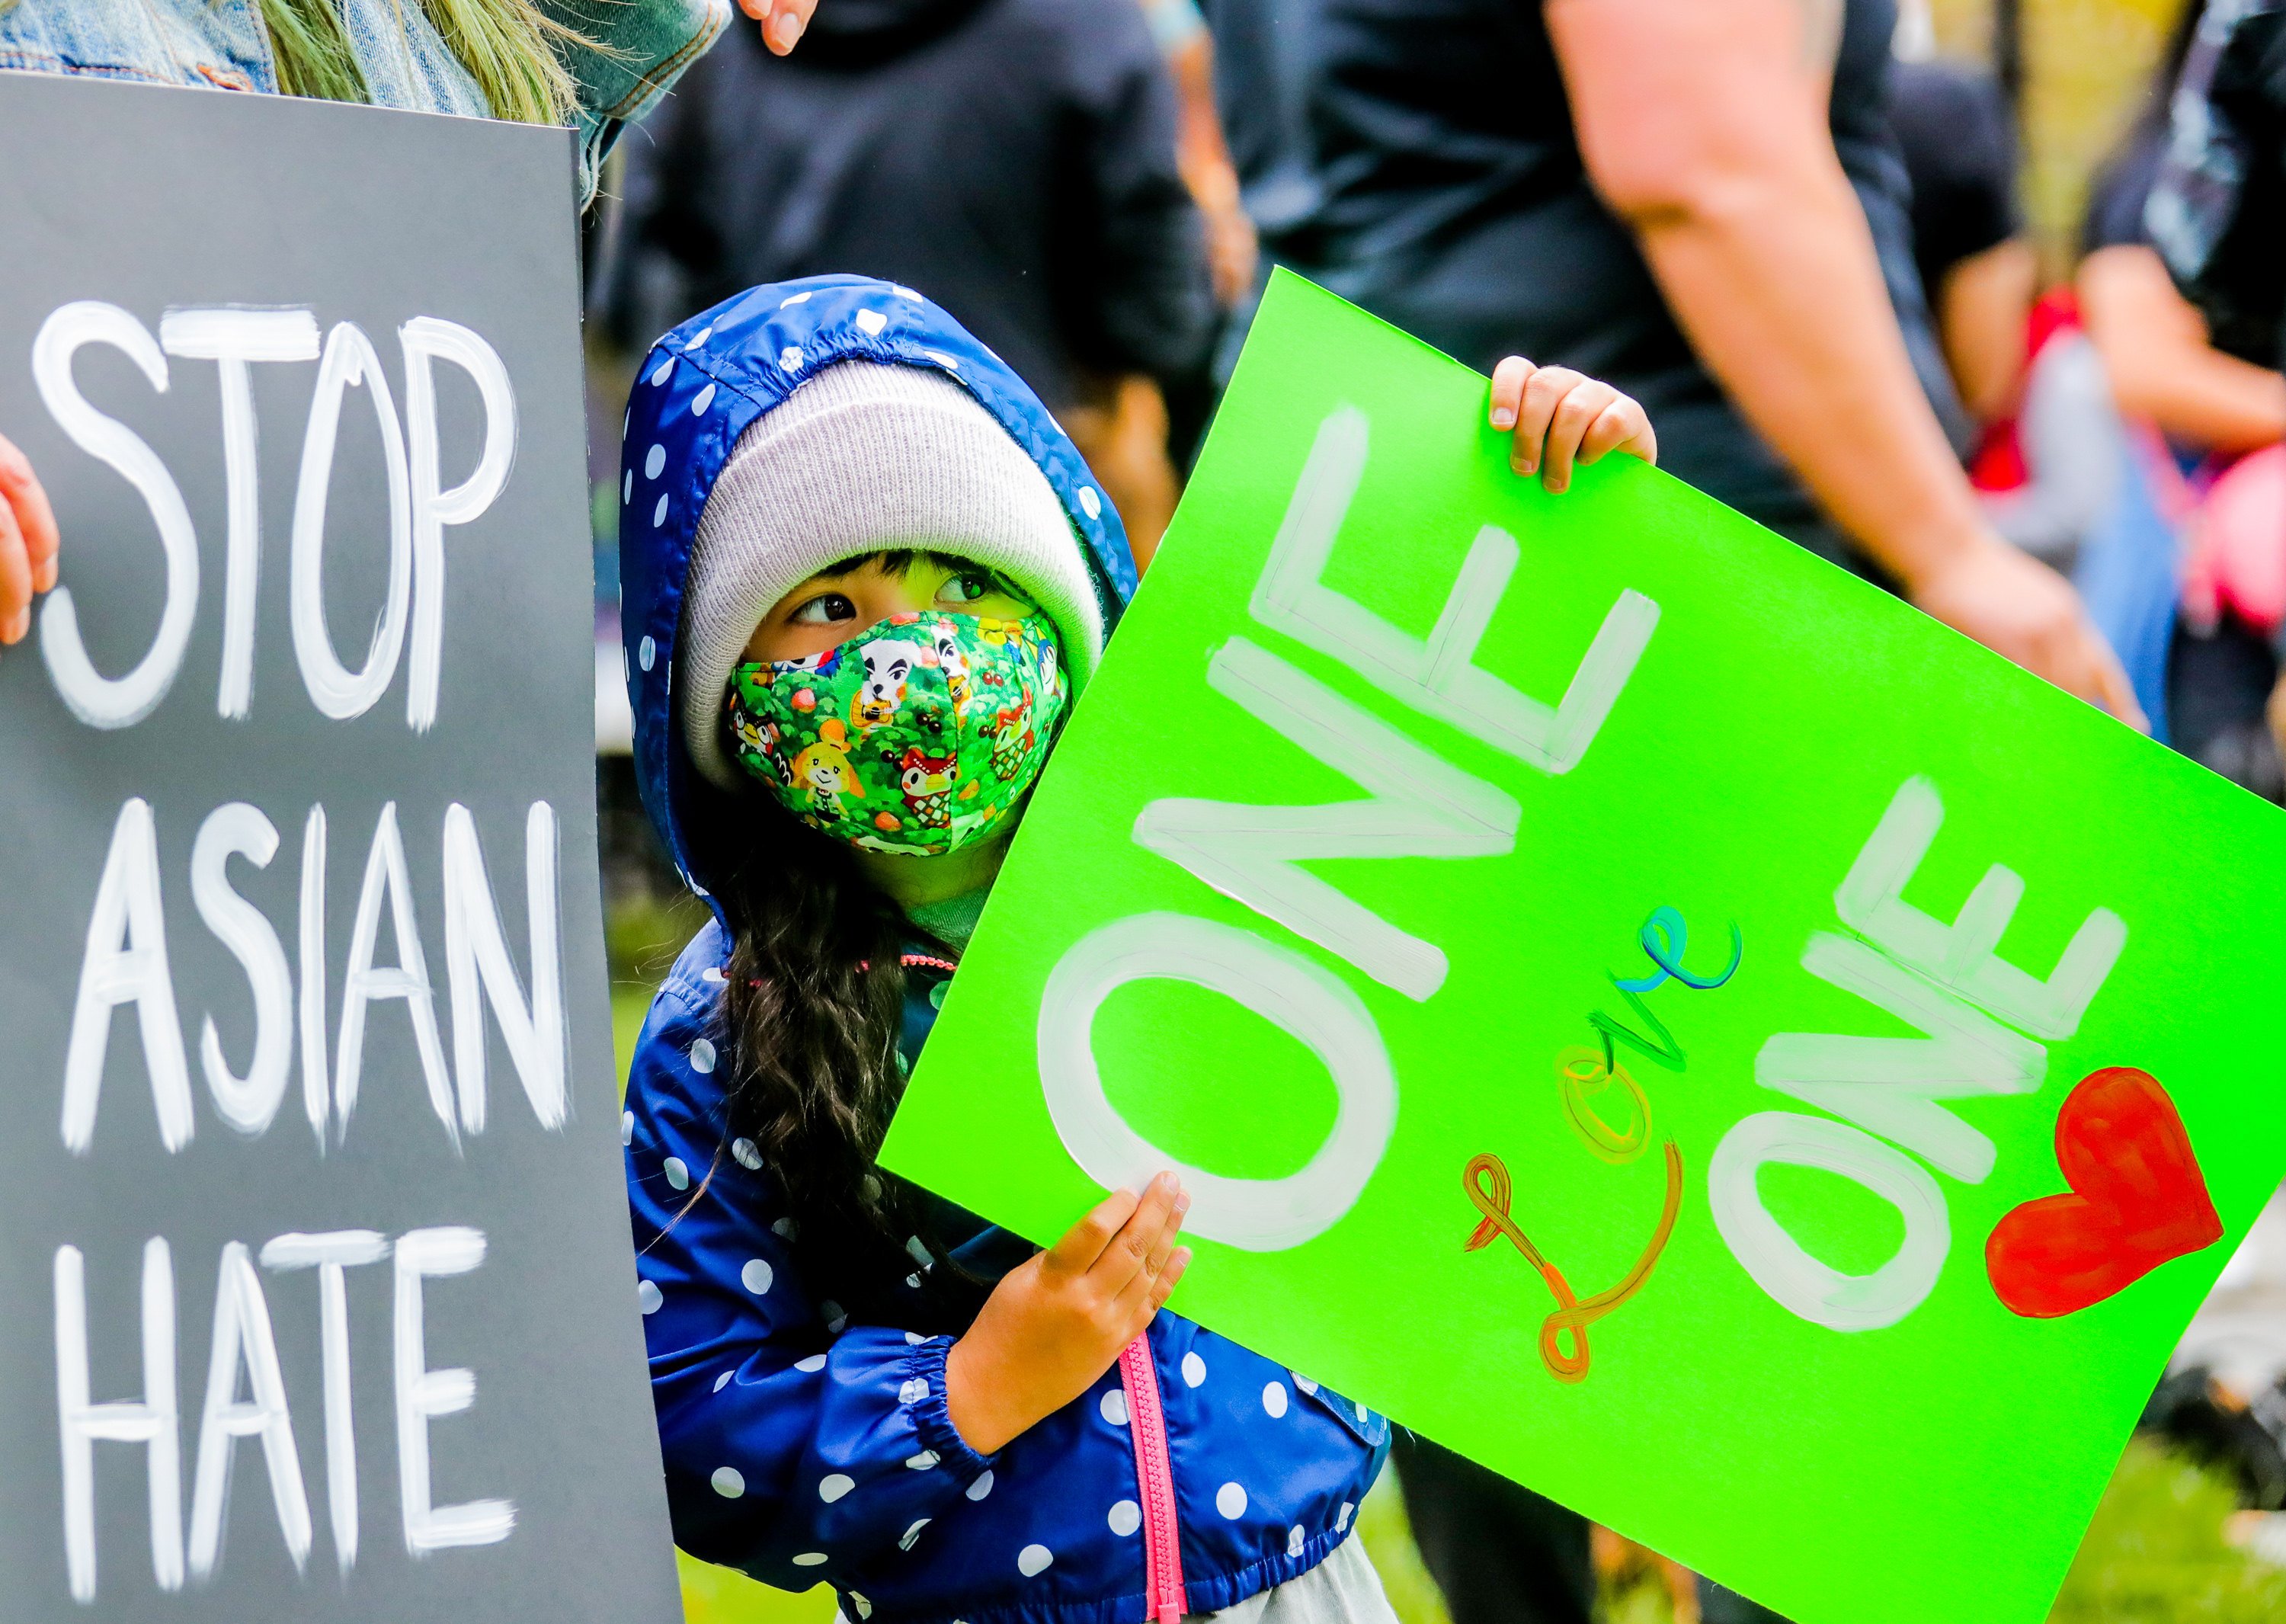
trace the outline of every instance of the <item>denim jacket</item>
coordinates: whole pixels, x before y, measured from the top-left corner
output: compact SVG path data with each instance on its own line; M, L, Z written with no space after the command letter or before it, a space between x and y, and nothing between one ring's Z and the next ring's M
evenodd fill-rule
M279 84L268 35L254 0L0 0L0 69L91 75L144 82L276 93ZM544 12L594 43L565 53L577 88L582 198L592 196L603 159L622 127L640 117L721 34L729 18L729 0L538 0ZM478 117L490 110L475 80L446 45L421 5L389 0L339 0L345 27L375 106Z

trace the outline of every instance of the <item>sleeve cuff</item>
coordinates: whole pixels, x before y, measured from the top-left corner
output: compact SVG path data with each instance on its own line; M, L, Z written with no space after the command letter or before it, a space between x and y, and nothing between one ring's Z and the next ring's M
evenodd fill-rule
M939 1335L911 1347L904 1362L904 1379L900 1394L912 1415L921 1445L937 1456L940 1464L964 1479L973 1479L990 1468L996 1457L979 1454L961 1437L950 1418L947 1396L946 1367L953 1338Z

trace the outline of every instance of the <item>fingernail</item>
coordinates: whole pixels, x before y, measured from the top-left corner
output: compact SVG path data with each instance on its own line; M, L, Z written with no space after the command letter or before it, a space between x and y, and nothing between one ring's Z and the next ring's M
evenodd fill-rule
M1534 473L1536 467L1535 461L1528 457L1515 461L1512 466L1518 474L1528 477Z
M776 24L776 43L781 52L792 51L804 31L804 21L799 17L789 13L780 18Z
M1186 1212L1192 1204L1192 1197L1186 1192L1179 1194L1175 1202L1174 1210L1178 1215Z
M1496 430L1506 430L1513 428L1516 419L1514 412L1502 408L1494 408L1490 416L1491 426Z

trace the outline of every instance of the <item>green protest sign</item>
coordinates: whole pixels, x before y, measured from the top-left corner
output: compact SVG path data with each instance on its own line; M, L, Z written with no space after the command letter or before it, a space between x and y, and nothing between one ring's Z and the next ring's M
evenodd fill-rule
M1612 457L1558 498L1510 473L1478 375L1290 276L1273 284L1172 532L1051 764L887 1143L888 1165L1038 1241L1054 1238L1110 1184L1183 1169L1198 1257L1173 1306L1809 1624L2038 1620L2046 1611L2128 1431L2183 1326L2286 1165L2276 1033L2286 986L2286 822L2276 811L1656 471Z

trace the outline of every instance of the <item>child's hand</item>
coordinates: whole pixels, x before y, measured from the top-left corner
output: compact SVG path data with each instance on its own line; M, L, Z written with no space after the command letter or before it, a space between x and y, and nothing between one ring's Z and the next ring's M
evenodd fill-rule
M29 632L33 596L55 587L58 572L58 531L51 506L26 456L4 436L0 436L0 643L14 644Z
M954 1426L973 1448L988 1455L1085 1391L1147 1327L1188 1265L1191 1253L1176 1240L1189 1199L1171 1173L1161 1173L1141 1194L1115 1191L1050 1249L1003 1276L967 1332L953 1346L945 1367L948 1406Z
M1511 356L1501 361L1493 373L1488 416L1495 430L1513 430L1510 466L1520 476L1540 471L1546 489L1557 493L1567 488L1574 462L1593 463L1610 451L1620 450L1656 465L1658 443L1646 414L1636 401L1609 385L1564 367L1538 367L1524 358Z

